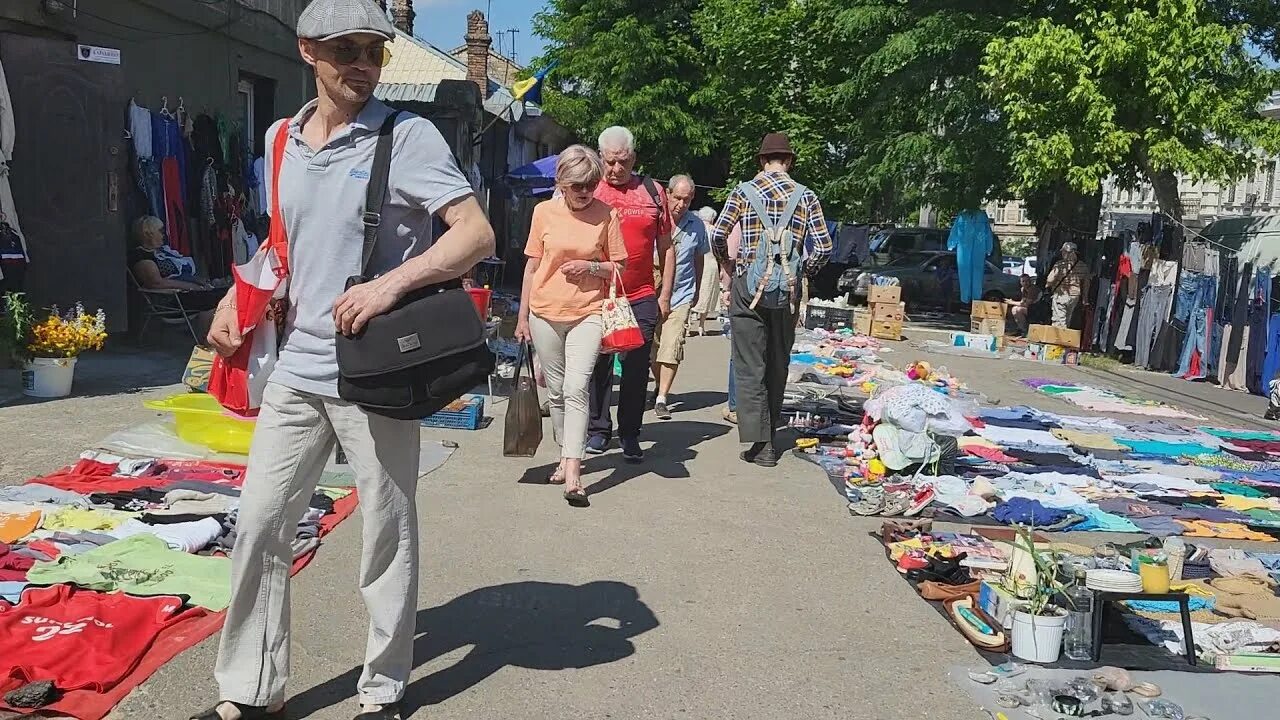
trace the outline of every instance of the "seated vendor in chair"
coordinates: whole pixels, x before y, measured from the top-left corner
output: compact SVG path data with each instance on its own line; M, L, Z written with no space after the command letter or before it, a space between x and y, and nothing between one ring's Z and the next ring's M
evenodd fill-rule
M180 301L184 310L201 313L192 325L202 339L211 322L214 309L226 293L225 287L219 288L196 277L194 260L176 252L165 243L164 222L153 216L143 216L132 223L131 236L134 243L127 255L128 267L141 289L149 291L174 291L180 295Z

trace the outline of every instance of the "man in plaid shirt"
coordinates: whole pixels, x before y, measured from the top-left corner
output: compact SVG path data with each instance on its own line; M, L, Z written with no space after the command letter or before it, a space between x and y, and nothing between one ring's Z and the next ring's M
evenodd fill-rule
M780 415L797 320L802 274L815 275L827 262L833 247L820 203L812 191L797 183L788 175L796 157L785 134L775 133L764 136L758 155L761 171L753 180L734 188L711 233L710 244L720 264L732 280L730 290L731 340L740 441L752 444L741 456L743 460L765 467L775 467L779 458L773 442ZM740 226L741 240L736 259L728 256L728 238L735 226Z

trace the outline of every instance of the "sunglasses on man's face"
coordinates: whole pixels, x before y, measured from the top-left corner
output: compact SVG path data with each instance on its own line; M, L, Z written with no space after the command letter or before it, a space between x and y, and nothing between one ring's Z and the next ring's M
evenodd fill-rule
M363 46L347 43L340 43L328 47L334 61L338 64L345 65L353 65L363 56L373 65L380 68L384 68L388 65L391 58L391 51L384 45L380 44Z

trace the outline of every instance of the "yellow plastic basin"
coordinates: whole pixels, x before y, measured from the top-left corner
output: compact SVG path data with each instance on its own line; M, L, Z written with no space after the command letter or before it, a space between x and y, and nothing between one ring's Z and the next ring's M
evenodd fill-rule
M224 409L212 396L202 393L176 394L164 400L144 402L145 408L174 414L177 434L185 441L207 447L218 452L248 455L255 426L255 420L236 417Z

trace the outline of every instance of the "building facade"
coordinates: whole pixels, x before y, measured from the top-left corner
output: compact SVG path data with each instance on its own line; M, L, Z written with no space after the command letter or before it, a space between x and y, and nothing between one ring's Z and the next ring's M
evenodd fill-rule
M260 155L266 129L274 119L301 106L313 93L312 75L297 53L295 26L307 0L234 0L201 3L192 0L3 0L0 4L0 53L15 116L16 142L9 172L18 214L31 256L24 286L34 303L64 305L81 300L88 306L106 310L112 330L123 328L127 316L127 225L139 214L130 173L126 119L131 101L142 108L214 115L239 131Z

